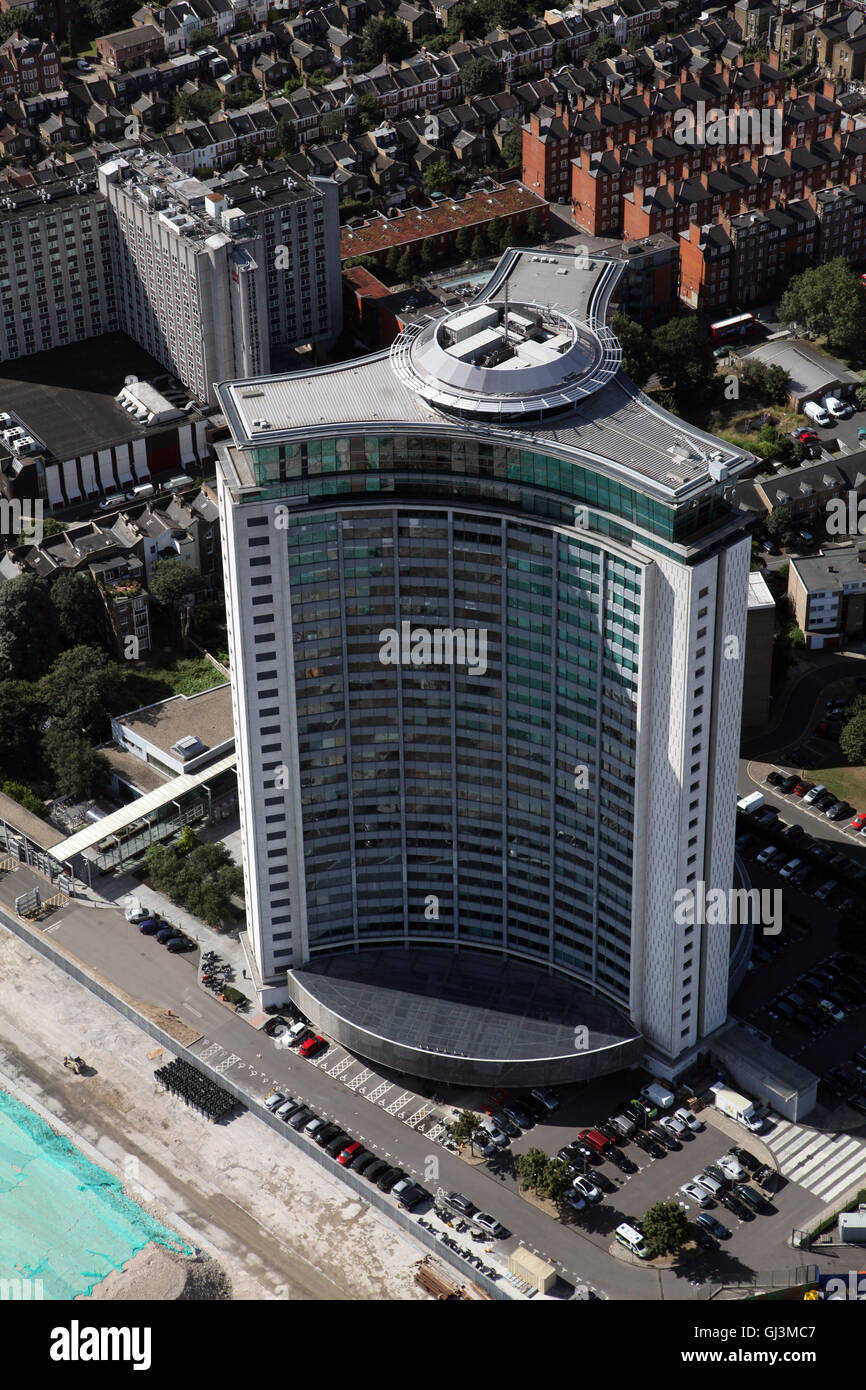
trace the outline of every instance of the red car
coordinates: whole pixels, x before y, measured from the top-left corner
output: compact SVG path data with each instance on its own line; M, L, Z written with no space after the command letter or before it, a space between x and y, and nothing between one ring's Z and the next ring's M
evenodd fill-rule
M866 812L858 813L851 822L851 828L858 830L863 829L866 824Z
M798 783L793 792L794 795L800 797L804 796L808 791L812 789L815 784L805 780Z
M324 1039L318 1035L314 1035L302 1043L299 1050L300 1054L308 1058L317 1055L324 1048L328 1046Z
M362 1150L363 1146L359 1141L352 1141L339 1153L337 1161L341 1166L347 1166L358 1154Z
M795 437L799 442L806 443L816 442L818 439L817 433L813 430L808 428L802 428L795 431Z

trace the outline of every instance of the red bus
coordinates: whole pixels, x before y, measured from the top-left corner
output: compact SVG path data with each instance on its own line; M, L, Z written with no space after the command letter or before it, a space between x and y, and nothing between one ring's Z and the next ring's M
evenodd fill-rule
M753 313L745 313L736 316L718 321L710 325L710 332L713 343L722 343L737 338L743 338L755 328L755 319Z

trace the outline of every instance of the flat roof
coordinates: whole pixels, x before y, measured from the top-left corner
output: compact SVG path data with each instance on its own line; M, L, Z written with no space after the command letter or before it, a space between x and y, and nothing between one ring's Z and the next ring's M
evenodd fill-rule
M51 856L61 864L66 864L85 851L166 805L234 767L237 760L233 754L193 774L182 774L167 781L157 788L108 816L49 847Z
M30 811L5 794L0 793L0 821L4 822L44 849L50 849L62 839L62 832Z
M116 723L155 746L168 757L179 759L179 754L171 752L171 747L179 739L189 735L197 736L207 749L214 749L234 738L234 730L230 681L191 696L180 694L116 717Z
M0 407L13 412L41 438L48 449L60 462L121 442L142 438L159 427L147 427L114 401L129 374L143 379L167 376L166 368L122 333L112 333L0 364Z
M749 577L748 610L775 607L775 600L761 572L751 571Z
M341 234L341 259L377 253L462 229L480 225L502 215L547 208L545 200L515 180L495 190L471 193L457 203L447 197L429 209L408 209L399 216L391 219L375 218L362 227L343 227Z
M741 1059L746 1062L751 1070L759 1069L765 1077L767 1082L779 1091L784 1091L789 1098L800 1092L807 1092L816 1085L817 1076L800 1064L750 1033L739 1023L732 1021L723 1031L713 1037L710 1045L713 1052L733 1070L732 1064Z
M483 426L486 434L526 448L549 441L560 455L667 501L683 500L717 484L709 469L714 455L734 471L754 461L752 456L692 426L655 404L619 372L568 412L528 422L491 420ZM289 375L254 378L220 384L216 390L238 448L232 455L242 486L255 486L255 478L244 448L266 447L279 440L403 430L462 433L474 427L463 419L434 407L395 370L393 348L368 357ZM594 333L607 316L609 299L623 266L606 258L511 249L504 255L472 307L504 300L504 285L526 286L521 302L549 303L582 322L595 319Z
M624 1044L640 1042L641 1036L625 1012L575 981L522 962L476 951L414 947L408 951L400 947L371 948L318 955L288 973L320 1004L372 1038L434 1054L483 1062L538 1061L617 1052ZM589 1030L588 1048L575 1048L575 1019Z
M866 582L866 565L860 560L858 550L854 547L837 547L823 555L792 558L790 564L797 574L805 590L811 592L840 588L845 584Z

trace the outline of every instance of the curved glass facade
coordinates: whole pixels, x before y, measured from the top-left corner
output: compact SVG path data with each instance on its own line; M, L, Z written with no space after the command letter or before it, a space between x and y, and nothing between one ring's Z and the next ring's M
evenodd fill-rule
M284 535L288 545L309 951L408 940L493 948L574 973L622 1002L629 998L635 722L642 568L610 552L591 534L570 539L544 522L401 502L352 508L290 513ZM423 640L437 631L464 635L438 653ZM389 631L406 639L395 655Z

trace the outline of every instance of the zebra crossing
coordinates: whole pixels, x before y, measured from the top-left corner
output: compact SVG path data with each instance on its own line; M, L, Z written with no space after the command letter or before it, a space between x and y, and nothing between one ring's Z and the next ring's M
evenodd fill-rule
M771 1149L781 1174L819 1197L828 1204L849 1188L866 1178L866 1144L846 1134L824 1134L787 1121L780 1121L771 1135L764 1137L764 1143Z

